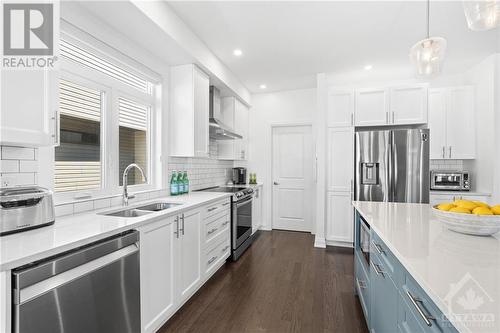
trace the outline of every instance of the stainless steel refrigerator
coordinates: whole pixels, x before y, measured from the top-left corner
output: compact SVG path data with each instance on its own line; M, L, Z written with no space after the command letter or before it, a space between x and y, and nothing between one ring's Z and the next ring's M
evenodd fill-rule
M356 174L355 199L361 201L375 201L421 203L429 203L429 129L398 129L396 130L372 131L362 131L356 132L356 141L355 156Z

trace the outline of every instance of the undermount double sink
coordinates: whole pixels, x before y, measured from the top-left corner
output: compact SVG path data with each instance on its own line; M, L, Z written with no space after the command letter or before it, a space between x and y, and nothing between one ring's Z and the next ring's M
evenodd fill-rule
M157 202L156 202L132 208L128 208L116 211L99 213L102 215L108 216L123 217L137 217L149 214L155 212L161 211L181 205L181 203Z

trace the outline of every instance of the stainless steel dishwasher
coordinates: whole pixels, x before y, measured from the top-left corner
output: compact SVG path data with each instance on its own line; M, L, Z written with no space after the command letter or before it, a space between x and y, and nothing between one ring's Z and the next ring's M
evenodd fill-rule
M137 333L141 331L140 320L139 237L138 231L130 231L17 269L13 271L13 332L18 333L126 333L124 332Z

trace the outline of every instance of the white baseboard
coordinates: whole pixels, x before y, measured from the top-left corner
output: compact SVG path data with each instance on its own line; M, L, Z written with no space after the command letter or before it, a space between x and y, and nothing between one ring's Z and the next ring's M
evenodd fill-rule
M269 231L273 230L272 229L270 226L266 226L262 225L264 226L259 227L260 230Z
M326 248L326 242L324 237L320 237L316 235L315 237L314 246L316 248Z
M348 248L352 248L354 247L352 242L341 241L331 240L326 240L326 245L329 246L344 247Z

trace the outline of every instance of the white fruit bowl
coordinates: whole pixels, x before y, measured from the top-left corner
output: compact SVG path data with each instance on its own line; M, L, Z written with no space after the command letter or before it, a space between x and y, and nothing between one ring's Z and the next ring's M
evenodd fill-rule
M447 228L453 231L465 234L481 236L490 236L500 231L500 215L486 215L464 214L438 210L434 205L432 209L436 217L445 224Z

